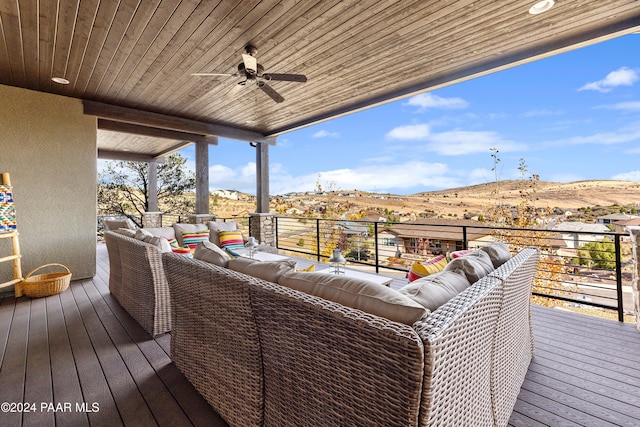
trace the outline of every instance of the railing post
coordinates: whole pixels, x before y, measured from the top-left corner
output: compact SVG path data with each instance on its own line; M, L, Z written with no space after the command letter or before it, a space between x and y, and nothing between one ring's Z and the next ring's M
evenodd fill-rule
M274 243L276 248L279 248L279 242L278 238L279 234L278 229L278 217L276 216L273 217L275 233L274 239Z
M631 236L631 241L633 260L632 290L634 298L634 311L636 323L636 328L640 331L640 245L640 227L636 226L628 226L627 229Z
M463 248L464 250L468 249L467 231L467 226L463 226L463 231L462 229L463 235Z
M375 260L375 269L376 273L379 273L379 262L378 241L378 223L376 220L374 223L374 240Z
M321 254L320 247L320 219L316 217L316 235L317 255L317 261L319 262L321 261L320 252Z
M616 233L614 241L616 265L616 289L618 310L618 321L624 322L623 292L622 291L622 275L621 254L620 235Z

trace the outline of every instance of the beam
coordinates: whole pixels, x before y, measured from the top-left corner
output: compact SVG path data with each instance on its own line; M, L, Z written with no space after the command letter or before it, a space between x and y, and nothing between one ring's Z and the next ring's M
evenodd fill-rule
M108 160L134 161L141 162L147 162L156 161L160 163L164 163L164 159L161 159L154 155L150 155L135 153L106 150L98 149L98 158Z
M267 140L263 134L249 130L211 123L187 119L143 110L84 100L83 105L84 114L91 115L110 120L140 125L150 127L190 133L198 135L208 135L246 141L262 142Z
M203 141L213 143L212 137L205 135L201 135L190 133L139 125L130 123L109 120L98 118L98 129L103 130L154 137L175 140L188 141L196 143ZM214 143L216 144L217 144L217 138Z

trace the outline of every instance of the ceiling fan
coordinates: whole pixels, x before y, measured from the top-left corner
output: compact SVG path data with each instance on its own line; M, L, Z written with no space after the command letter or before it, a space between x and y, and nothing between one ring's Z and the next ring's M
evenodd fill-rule
M191 76L214 76L237 77L244 77L244 80L238 82L228 95L233 95L241 88L247 85L247 83L255 83L257 86L277 103L283 102L284 98L274 89L267 83L271 81L285 81L305 83L307 80L307 76L300 74L287 74L265 73L262 65L257 63L255 56L258 49L248 44L245 48L246 53L241 55L243 60L237 67L238 71L232 74L226 73L192 73Z

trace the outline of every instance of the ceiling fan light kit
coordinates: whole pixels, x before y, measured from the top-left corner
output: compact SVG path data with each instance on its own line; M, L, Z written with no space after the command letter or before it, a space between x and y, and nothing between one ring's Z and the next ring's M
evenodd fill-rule
M272 87L267 83L273 81L283 81L305 83L307 80L306 76L299 74L290 74L264 73L264 67L258 63L255 57L258 49L253 46L249 45L245 47L245 54L242 54L242 62L238 64L237 68L238 72L233 74L217 73L193 73L192 76L209 76L244 77L244 80L237 83L237 86L245 86L248 81L255 82L258 87L274 101L278 103L283 102L284 98Z

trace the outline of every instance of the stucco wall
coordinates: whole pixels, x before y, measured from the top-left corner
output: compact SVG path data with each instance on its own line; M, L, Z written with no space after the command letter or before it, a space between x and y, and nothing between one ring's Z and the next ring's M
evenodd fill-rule
M9 172L14 190L14 198L21 250L23 275L41 265L49 263L60 263L69 267L75 280L95 276L96 236L96 118L84 115L81 100L0 85L0 172ZM12 278L11 262L0 265L0 283ZM0 257L10 252L9 238L0 243Z

